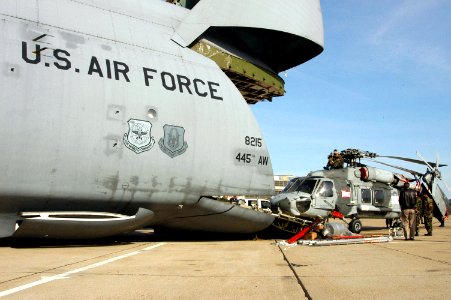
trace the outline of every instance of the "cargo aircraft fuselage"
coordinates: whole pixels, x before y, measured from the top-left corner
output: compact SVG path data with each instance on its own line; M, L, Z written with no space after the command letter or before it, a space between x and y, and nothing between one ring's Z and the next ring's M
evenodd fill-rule
M269 195L273 189L273 173L266 142L250 109L239 90L213 60L192 50L183 34L184 22L210 2L213 7L221 2L204 0L191 10L161 1L41 0L5 0L0 3L0 135L2 142L0 149L0 236L30 236L79 238L104 236L132 230L148 225L159 225L184 229L226 232L255 232L268 226L272 221L272 216L248 210L215 200L214 195Z

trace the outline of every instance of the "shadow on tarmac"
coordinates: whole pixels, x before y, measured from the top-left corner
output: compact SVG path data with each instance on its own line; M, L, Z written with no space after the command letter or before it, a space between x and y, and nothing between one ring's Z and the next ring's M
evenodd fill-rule
M167 241L184 242L197 242L232 241L255 240L275 240L288 239L295 235L294 233L286 232L280 230L272 226L263 231L251 234L234 234L205 232L187 231L174 230L163 228L152 229L147 228L115 236L93 239L62 239L40 238L8 238L0 239L0 247L21 248L55 248L78 247L100 247L132 244L138 242L163 242ZM367 231L372 231L389 230L384 226L363 226L362 231L363 235Z
M366 231L379 230L384 230L384 229L388 230L389 228L385 226L362 226L362 231Z
M199 232L166 230L143 229L132 232L109 237L93 239L63 239L41 238L8 238L0 239L0 247L21 248L56 248L79 247L100 247L132 244L138 242L149 242L182 241L222 241L245 240L252 240L257 239L257 234L237 234L215 233Z

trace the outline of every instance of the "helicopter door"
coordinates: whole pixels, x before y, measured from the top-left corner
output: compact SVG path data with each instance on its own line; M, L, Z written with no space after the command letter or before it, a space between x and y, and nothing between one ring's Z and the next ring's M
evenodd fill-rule
M316 191L315 195L316 203L315 207L321 209L321 208L329 210L335 208L336 199L337 199L336 193L334 188L334 184L333 182L328 180L325 180L320 182Z

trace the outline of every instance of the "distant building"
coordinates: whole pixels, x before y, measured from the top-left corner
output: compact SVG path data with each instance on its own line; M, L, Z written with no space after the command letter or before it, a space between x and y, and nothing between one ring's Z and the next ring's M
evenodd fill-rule
M283 190L290 180L294 178L296 176L290 175L274 175L275 189L275 193L278 193Z
M295 178L297 176L291 175L274 175L274 180L275 194L281 192L291 179ZM240 198L245 199L270 199L272 195L240 195L242 196L237 196L240 200ZM230 196L226 196L227 199L232 197Z

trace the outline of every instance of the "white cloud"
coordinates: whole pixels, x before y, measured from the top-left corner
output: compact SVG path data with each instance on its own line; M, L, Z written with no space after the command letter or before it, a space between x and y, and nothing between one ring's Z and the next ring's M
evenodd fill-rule
M380 25L370 37L370 41L375 44L384 44L390 34L395 30L399 28L402 24L413 21L416 17L420 15L426 11L436 6L440 1L428 0L430 1L418 0L404 0L397 6L390 11L386 12L389 13L384 18Z
M380 59L392 67L399 66L401 70L403 63L407 63L413 66L417 65L419 66L432 68L438 71L445 72L451 75L451 56L449 50L444 48L448 46L447 33L443 33L441 37L434 36L442 30L446 32L448 27L433 18L439 10L447 9L439 4L447 2L439 1L408 0L402 2L391 10L380 19L384 22L379 22L379 26L374 29L373 33L368 35L367 41L370 46L374 47L377 52L382 54Z

